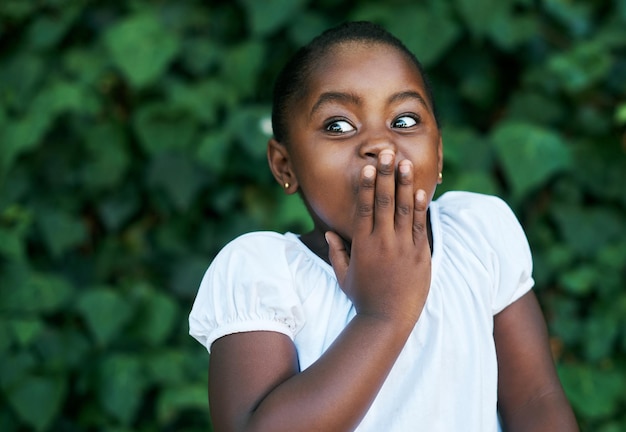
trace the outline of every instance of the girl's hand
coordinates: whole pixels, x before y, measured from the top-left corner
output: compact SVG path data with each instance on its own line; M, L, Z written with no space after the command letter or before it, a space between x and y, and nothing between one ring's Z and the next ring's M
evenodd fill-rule
M328 232L326 236L329 246L329 257L341 287L353 302L358 314L365 314L385 320L399 320L413 326L421 314L429 289L431 277L431 260L426 217L428 202L425 191L420 189L414 194L414 178L413 165L406 159L398 164L398 180L395 179L395 154L390 150L384 150L379 154L377 169L369 164L362 169L358 194L351 250L349 256L342 240L336 233Z
M256 431L260 430L281 431L320 430L343 431L354 430L368 410L402 350L422 310L429 289L431 266L426 224L427 197L423 190L415 192L413 165L407 160L399 162L397 183L393 151L382 151L376 167L367 165L361 172L350 257L340 236L328 231L329 256L341 287L353 301L357 314L318 359L303 371L299 370L297 351L293 341L286 335L270 331L234 333L220 338L212 345L209 380L212 419L218 430Z

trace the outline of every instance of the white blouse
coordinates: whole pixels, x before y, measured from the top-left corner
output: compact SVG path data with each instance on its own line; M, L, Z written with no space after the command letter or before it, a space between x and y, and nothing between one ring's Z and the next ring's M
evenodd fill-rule
M510 208L499 198L467 192L448 192L429 205L433 240L431 287L420 318L378 395L357 430L362 431L486 431L498 431L497 402L497 363L493 334L493 317L532 288L532 260L527 240L519 223ZM216 339L232 333L259 330L279 332L291 337L296 347L302 371L318 359L355 315L354 306L339 287L332 267L312 252L293 233L253 232L235 239L220 251L205 274L189 317L190 334L209 350Z

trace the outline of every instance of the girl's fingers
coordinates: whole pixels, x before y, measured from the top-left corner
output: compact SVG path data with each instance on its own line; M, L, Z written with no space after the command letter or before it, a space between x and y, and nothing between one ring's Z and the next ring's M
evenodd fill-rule
M413 189L413 180L414 176L412 163L408 160L402 160L398 166L398 176L395 200L396 201L395 210L395 229L400 233L408 233L412 228L413 216L413 211L415 200Z
M374 218L375 228L386 230L393 230L394 226L395 204L395 190L396 186L395 177L395 155L393 151L389 150L382 150L378 157L378 170L376 179L374 213Z
M343 288L347 273L349 264L349 257L344 243L340 236L333 232L329 231L324 234L329 247L329 259L334 271L340 286Z
M419 188L415 195L415 202L413 212L413 240L415 244L417 244L422 241L427 235L427 229L426 227L428 203L425 191Z
M359 186L357 196L355 224L355 234L361 233L368 235L372 232L374 221L374 202L376 179L376 168L371 165L366 165L361 172Z

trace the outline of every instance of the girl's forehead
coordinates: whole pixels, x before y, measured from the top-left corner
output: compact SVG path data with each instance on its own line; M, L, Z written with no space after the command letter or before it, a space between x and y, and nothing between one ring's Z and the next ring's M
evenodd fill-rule
M313 93L327 91L336 87L360 89L366 90L369 86L379 89L386 87L392 88L396 86L409 86L424 90L424 81L417 66L408 56L397 48L383 43L351 42L345 42L335 45L324 53L318 58L307 79L307 92L311 97Z

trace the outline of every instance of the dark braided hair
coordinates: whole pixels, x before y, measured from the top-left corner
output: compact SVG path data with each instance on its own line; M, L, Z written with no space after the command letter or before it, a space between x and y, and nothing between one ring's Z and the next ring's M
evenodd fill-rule
M423 79L427 98L433 110L437 126L440 127L431 87L421 64L413 53L397 38L380 26L369 22L360 21L345 23L325 31L314 39L308 44L299 49L283 68L276 79L273 94L272 123L274 138L278 141L286 144L288 140L287 131L287 116L292 103L306 92L308 78L314 67L324 55L328 53L335 46L348 42L364 42L385 44L396 49L415 65Z

